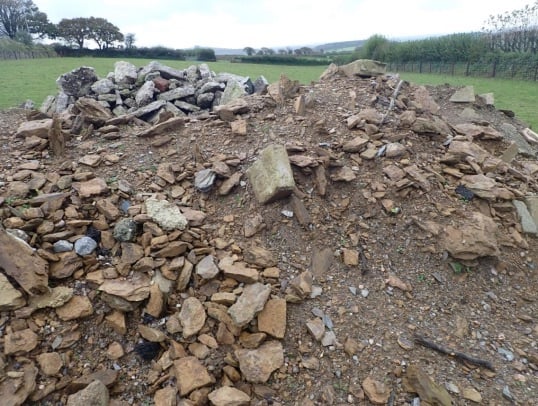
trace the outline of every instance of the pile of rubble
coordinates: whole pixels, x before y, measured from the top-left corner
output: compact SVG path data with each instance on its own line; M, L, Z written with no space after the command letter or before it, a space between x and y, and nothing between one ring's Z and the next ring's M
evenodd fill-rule
M80 406L89 399L99 399L99 404L129 404L146 397L159 405L192 405L295 404L313 404L314 395L294 393L285 383L297 373L319 369L320 357L308 357L315 345L353 360L367 347L350 333L340 335L327 310L295 311L301 325L290 325L290 306L316 300L337 287L334 266L366 273L387 256L374 242L399 237L395 230L416 229L417 248L450 258L461 266L475 266L484 258L497 258L529 251L528 235L537 235L538 209L535 150L538 136L517 122L501 115L469 87L449 95L458 114L440 116L441 108L426 88L412 85L382 71L365 70L361 61L341 69L331 65L318 83L305 87L285 78L273 84L211 73L205 64L178 71L153 62L140 70L123 62L105 79L98 79L91 68L81 68L59 78L60 94L45 103L40 114L33 113L13 131L15 144L4 164L0 193L0 305L3 354L0 358L0 391L8 404L61 401ZM418 393L424 402L436 403L432 395L451 400L426 374L413 370L418 384L392 390L369 375L346 393L348 403L365 399L383 405L394 392L402 402L409 392ZM412 299L413 285L392 269L382 272L384 289L399 290ZM337 396L329 387L317 401L331 405ZM477 110L503 123L484 122ZM130 373L140 378L138 387L129 383ZM299 360L294 364L292 344L298 346ZM528 350L531 368L536 363L535 352ZM361 286L360 295L368 298L369 290Z

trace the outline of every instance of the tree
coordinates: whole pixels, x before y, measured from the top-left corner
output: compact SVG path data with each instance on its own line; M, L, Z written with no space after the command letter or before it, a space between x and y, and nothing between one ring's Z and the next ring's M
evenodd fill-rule
M136 46L134 45L136 40L135 35L134 33L127 33L125 36L125 41L124 41L126 49L132 49Z
M251 56L255 53L255 49L251 47L246 47L242 50L249 56Z
M367 39L360 50L360 54L362 58L368 59L381 60L385 59L386 54L389 42L388 39L381 35L375 34Z
M105 19L101 18L90 17L88 20L88 25L89 31L88 38L94 40L97 44L100 49L107 49L111 46L116 42L120 42L124 40L124 35L118 30L120 29Z
M78 45L79 49L83 49L85 40L90 39L91 31L89 24L89 19L80 17L79 18L67 19L63 19L59 22L57 26L58 32L58 37L62 38L69 43Z
M0 36L7 36L12 39L16 38L18 32L25 32L29 34L36 34L41 38L53 31L52 28L53 25L49 22L47 15L39 10L31 0L0 0ZM22 37L29 38L23 34L21 34Z

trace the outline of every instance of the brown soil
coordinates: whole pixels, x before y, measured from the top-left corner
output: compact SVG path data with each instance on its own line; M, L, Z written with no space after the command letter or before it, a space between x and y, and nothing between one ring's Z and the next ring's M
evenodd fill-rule
M95 134L85 139L74 137L67 143L65 158L52 157L50 151L25 151L22 140L12 137L21 122L26 120L23 110L0 111L2 221L14 216L11 207L23 207L26 201L11 201L6 192L21 163L36 159L42 164L38 171L53 179L52 174L68 174L85 169L106 180L115 196L117 180L126 180L135 187L130 203L141 206L148 193L156 193L180 205L203 211L207 216L202 226L192 227L200 237L197 246L220 257L232 253L240 258L245 248L258 245L274 253L280 273L278 281L268 279L275 297L285 298L289 282L303 271L312 271L312 256L328 248L332 262L326 273L314 275L314 286L322 287L322 295L287 304L287 329L283 343L285 362L264 385L253 385L241 379L234 385L251 395L253 405L290 405L371 404L361 385L368 376L384 385L393 405L409 404L416 396L405 383L406 369L414 364L441 386L458 387L459 393L450 392L455 404L473 404L463 396L464 389L475 388L485 405L510 403L501 393L506 386L518 404L535 404L538 394L538 280L536 272L538 247L536 238L522 234L515 210L502 211L502 203L476 198L465 202L454 191L460 180L442 172L445 136L418 134L400 125L398 117L405 110L415 110L418 117L432 115L412 104L415 87L404 83L397 104L372 140L378 146L395 139L407 148L404 156L367 160L354 153L343 152L341 145L359 135L366 136L363 129L347 129L346 118L370 106L385 114L397 80L334 77L299 89L312 100L302 117L295 113L293 97L280 106L268 96L251 97L251 111L243 115L248 124L247 136L233 135L228 124L213 117L187 120L185 127L173 133L173 141L161 147L151 147L151 139L136 137L136 124L122 126L119 140L108 141ZM99 298L98 284L86 281L87 272L113 265L115 250L107 255L86 260L86 268L66 279L50 281L51 286L67 285L91 300L94 315L71 321L61 321L51 307L23 316L20 310L2 312L0 319L0 334L28 326L39 335L39 345L28 354L1 356L2 379L26 359L33 360L41 353L53 351L51 346L57 336L71 330L80 331L80 339L70 347L56 350L65 356L65 365L56 376L45 376L40 370L30 404L65 405L70 380L103 369L119 370L118 377L109 388L112 404L152 404L155 390L176 384L170 370L160 370L153 361L144 361L133 349L140 340L138 324L149 324L168 335L161 348L168 349L171 339L188 346L180 334L169 334L164 323L186 296L173 291L160 319L143 318L144 303L126 314L128 331L123 335L111 330L104 318L112 309ZM233 171L245 172L268 144L286 144L289 155L304 155L324 164L328 182L325 196L320 195L313 167L293 167L298 196L312 220L306 226L282 214L286 210L297 212L289 197L263 206L256 201L247 177L229 194L221 197L215 188L206 194L194 189L194 173L204 165L238 158ZM455 259L442 249L442 235L437 237L416 225L431 220L444 227L456 223L475 210L493 218L503 236L498 257L486 257L467 262ZM471 106L447 102L454 89L443 87L428 89L442 110L437 114L454 126L464 107L470 107L495 129L508 122L521 129L523 124L479 102ZM214 348L202 363L209 368L217 383L191 395L192 404L205 404L207 392L221 385L226 359L240 343ZM428 192L417 184L398 189L382 170L390 164L404 167L414 164L425 171L432 186ZM492 363L495 371L467 363L412 342L416 333L438 344ZM325 347L309 334L305 322L316 317L313 312L324 312L327 331L332 323L337 342ZM174 200L170 195L170 185L155 176L158 165L172 162L185 193ZM93 199L80 200L73 189L71 202L81 219L102 221L103 216L91 207ZM204 285L194 277L187 292L205 301L224 285L220 276L217 283ZM106 160L94 169L76 163L86 154L115 154L121 158L116 164ZM530 194L537 192L532 182L524 186L509 173L497 174L497 181ZM247 239L244 234L244 221L260 214L266 227ZM497 157L509 146L505 141L474 141ZM127 353L118 360L109 360L105 350L116 340ZM331 177L343 166L351 168L357 177L351 181L334 181ZM387 282L391 274L412 287L407 293ZM218 324L208 318L204 332L215 337ZM31 245L38 248L42 242L35 229L30 229ZM53 392L41 398L35 393L51 386ZM509 361L498 349L508 350L515 358ZM381 205L385 198L394 204L387 210ZM194 261L204 256L192 253L188 257ZM463 264L461 270L450 267L455 262ZM513 240L514 230L524 241ZM217 249L217 238L227 243ZM246 328L256 332L255 321Z

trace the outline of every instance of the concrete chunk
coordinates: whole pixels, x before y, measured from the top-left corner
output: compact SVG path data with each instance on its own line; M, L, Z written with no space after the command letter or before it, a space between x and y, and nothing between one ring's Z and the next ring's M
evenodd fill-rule
M290 195L295 187L295 184L291 167L285 147L281 145L270 145L262 151L260 158L247 170L247 174L251 183L256 197L258 201L263 204L272 202Z

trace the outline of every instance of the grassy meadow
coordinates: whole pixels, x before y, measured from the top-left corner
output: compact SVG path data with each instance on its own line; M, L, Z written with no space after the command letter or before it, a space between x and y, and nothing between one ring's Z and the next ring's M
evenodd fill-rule
M57 94L56 80L60 75L80 66L93 66L100 77L104 77L113 70L115 58L56 58L44 59L0 60L0 109L16 107L29 98L39 106L47 95ZM519 81L502 79L450 76L446 75L402 73L402 78L413 83L434 85L448 83L455 86L466 85L473 85L477 93L494 92L496 108L513 110L519 118L535 129L538 128L538 117L535 112L538 102L538 82ZM234 63L226 61L207 63L216 73L227 72L255 78L263 74L269 82L277 81L282 73L304 85L317 80L326 67L320 66L289 66ZM182 69L199 62L190 61L162 60L163 64L176 68ZM126 59L140 68L150 61L145 59Z

